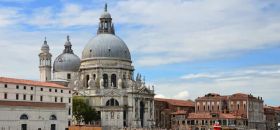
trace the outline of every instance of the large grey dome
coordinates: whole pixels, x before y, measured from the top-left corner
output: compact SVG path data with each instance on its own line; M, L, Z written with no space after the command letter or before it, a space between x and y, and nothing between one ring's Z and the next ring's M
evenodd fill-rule
M79 70L80 64L80 59L77 55L69 53L64 53L60 55L55 59L53 67L53 71L56 72L68 71L73 72L77 72Z
M124 42L118 37L112 34L108 34L104 33L105 34L99 34L90 40L86 46L85 47L82 54L82 59L93 58L116 58L120 59L127 60L131 61L131 56L128 48Z
M62 54L61 54L55 59L53 67L53 71L56 72L77 72L79 70L80 64L80 58L76 55L73 52L72 48L72 44L71 44L69 36L67 36L67 41L65 43L65 48Z

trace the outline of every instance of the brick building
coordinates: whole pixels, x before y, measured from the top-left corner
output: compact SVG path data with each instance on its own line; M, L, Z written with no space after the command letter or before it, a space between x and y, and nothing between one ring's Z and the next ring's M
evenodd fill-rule
M157 127L159 127L167 129L171 129L174 124L175 123L184 124L186 115L188 115L188 113L194 112L194 102L190 100L181 100L171 99L155 98L155 122Z
M277 124L276 113L274 108L270 106L266 106L264 107L264 111L266 122L266 130L273 130L277 129Z
M247 128L251 129L264 130L265 128L265 119L263 105L263 101L261 97L255 97L250 94L246 94L238 93L231 95L221 95L213 93L210 93L202 97L198 97L195 101L195 113L190 113L187 120L187 124L189 128L203 130L209 129L214 122L218 121L224 128L229 127L241 129L247 129Z

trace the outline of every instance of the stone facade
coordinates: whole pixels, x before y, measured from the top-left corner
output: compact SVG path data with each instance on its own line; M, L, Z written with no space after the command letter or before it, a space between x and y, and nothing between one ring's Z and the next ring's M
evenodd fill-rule
M67 38L64 51L54 60L53 71L54 78L48 81L69 85L67 86L74 91L76 96L82 96L88 99L90 105L100 113L101 117L101 124L104 129L112 129L129 127L138 128L150 128L154 126L154 87L145 85L145 80L139 73L134 79L134 69L129 50L124 41L115 35L114 27L110 13L107 10L107 4L99 19L100 21L97 32L97 36L93 37L85 47L83 51L81 59L74 54L69 36ZM44 73L40 71L41 75Z
M153 126L154 118L154 90L147 87L144 82L140 77L140 75L137 76L136 80L133 80L133 67L130 62L114 59L109 60L107 59L103 60L99 59L97 60L86 60L82 61L80 69L80 78L75 81L75 89L78 93L78 95L85 96L89 99L90 105L94 107L101 115L101 124L103 127L114 128L118 128L131 127L138 128L140 127L149 128Z
M65 130L71 124L72 108L72 92L70 89L60 85L52 83L43 82L27 80L0 77L0 126L0 130L15 130L19 129L24 130L40 130L38 129Z

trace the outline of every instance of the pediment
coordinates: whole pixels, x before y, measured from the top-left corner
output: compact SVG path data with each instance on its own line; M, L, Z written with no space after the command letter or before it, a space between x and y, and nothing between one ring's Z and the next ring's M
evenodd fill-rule
M150 90L145 87L141 87L143 88L139 88L141 89L137 92L140 93L147 94L151 94Z

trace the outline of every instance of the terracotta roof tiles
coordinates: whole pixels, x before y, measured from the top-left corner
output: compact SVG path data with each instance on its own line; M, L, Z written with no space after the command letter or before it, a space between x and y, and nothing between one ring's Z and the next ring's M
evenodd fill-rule
M34 86L52 87L59 88L70 89L66 87L55 83L47 82L35 81L31 80L19 79L14 78L0 77L0 83L5 83L16 84L20 84Z
M166 102L172 105L177 106L185 106L194 107L194 102L193 101L185 100L170 99L159 98L155 98L156 101L159 101Z

